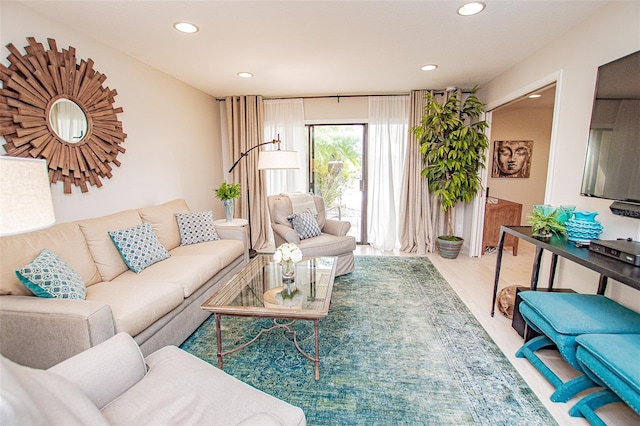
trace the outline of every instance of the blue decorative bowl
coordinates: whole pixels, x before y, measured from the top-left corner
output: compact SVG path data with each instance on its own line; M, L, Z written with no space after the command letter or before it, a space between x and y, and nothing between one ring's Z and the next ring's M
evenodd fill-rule
M602 224L594 219L598 212L576 211L571 219L567 220L565 224L568 238L569 241L586 245L590 244L591 240L596 239L599 237L603 230Z

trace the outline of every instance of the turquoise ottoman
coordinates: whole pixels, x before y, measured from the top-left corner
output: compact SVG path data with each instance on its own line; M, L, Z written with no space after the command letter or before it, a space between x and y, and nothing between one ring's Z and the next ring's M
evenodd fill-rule
M593 334L579 336L575 339L578 344L576 355L577 359L586 375L606 389L589 394L582 399L568 412L575 417L584 417L593 425L606 425L594 411L606 404L623 401L637 413L640 414L640 334Z
M564 382L534 353L539 349L556 346L562 357L576 370L584 372L576 357L577 346L576 337L585 334L640 334L640 314L629 309L601 295L570 293L555 293L527 291L521 293L520 312L529 326L542 335L525 343L517 352L516 357L526 357L556 389L550 399L555 402L566 402L581 391L597 385L585 374Z

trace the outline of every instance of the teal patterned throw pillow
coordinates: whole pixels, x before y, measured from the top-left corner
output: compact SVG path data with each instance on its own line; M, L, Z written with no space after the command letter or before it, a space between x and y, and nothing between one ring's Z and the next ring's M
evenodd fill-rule
M136 273L140 273L144 269L153 264L170 257L169 253L158 239L150 224L146 222L141 225L117 231L109 231L108 233L121 255L124 261L130 269Z
M298 234L301 240L317 236L321 234L321 230L315 216L310 209L306 208L303 212L294 214L287 217L292 226Z
M207 212L175 214L181 238L181 246L216 240L220 239L216 231L213 221L213 215L211 211L205 211Z
M48 249L44 249L32 262L25 266L16 270L16 274L19 280L33 293L37 296L47 298L78 299L85 299L86 293L86 288L82 279L69 265Z

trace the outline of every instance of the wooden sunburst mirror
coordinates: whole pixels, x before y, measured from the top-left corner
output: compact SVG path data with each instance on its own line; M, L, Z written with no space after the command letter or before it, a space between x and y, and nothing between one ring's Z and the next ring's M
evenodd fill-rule
M8 44L10 67L0 64L0 80L4 83L0 93L0 134L6 141L4 148L8 156L42 158L48 162L50 183L62 181L64 185L64 193L71 193L73 184L79 186L82 192L88 192L88 185L102 186L101 179L112 177L112 164L120 166L117 155L126 151L122 146L127 135L123 131L122 124L116 116L124 110L114 107L116 91L103 86L106 76L94 70L92 59L76 61L75 48L71 47L59 52L55 40L48 39L49 51L32 37L27 37L29 45L25 47L26 54L22 55L12 44Z

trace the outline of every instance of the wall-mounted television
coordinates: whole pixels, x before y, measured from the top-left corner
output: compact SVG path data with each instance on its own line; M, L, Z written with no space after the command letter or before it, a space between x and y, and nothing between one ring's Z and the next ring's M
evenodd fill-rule
M599 67L592 112L588 144L582 183L581 194L585 196L616 200L610 207L613 213L640 219L640 51L631 54Z

